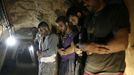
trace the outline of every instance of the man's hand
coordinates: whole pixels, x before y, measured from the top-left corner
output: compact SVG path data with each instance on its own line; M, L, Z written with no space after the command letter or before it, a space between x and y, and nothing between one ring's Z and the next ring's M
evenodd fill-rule
M60 48L58 51L58 52L61 56L65 54L64 49L65 48Z
M81 55L82 54L82 50L79 48L75 48L75 52L76 54Z
M65 50L64 48L59 49L58 51L61 56L64 55L66 55L76 52L74 51L75 47L73 43L71 43L71 46Z
M87 44L83 45L82 50L82 51L86 51L88 53L86 54L90 54L89 55L93 53L102 54L108 54L109 52L109 48L108 50L105 46L95 43L92 42L92 43Z
M39 59L43 56L41 51L38 50L36 53Z

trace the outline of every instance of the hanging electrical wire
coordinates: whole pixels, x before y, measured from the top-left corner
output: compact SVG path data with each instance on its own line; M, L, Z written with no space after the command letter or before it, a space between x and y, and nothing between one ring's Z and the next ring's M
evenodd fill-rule
M3 25L2 23L3 27L4 27L8 30L9 36L6 41L6 44L10 46L14 46L12 45L16 44L16 40L14 36L14 29L12 24L10 23L9 18L7 14L6 8L5 5L5 0L0 0L1 7L1 11L3 16L4 21L3 19Z
M9 33L10 33L14 32L14 28L12 24L10 22L6 9L5 4L5 0L0 0L2 11L1 10L3 17L5 23L3 24L5 28L6 27L9 31Z

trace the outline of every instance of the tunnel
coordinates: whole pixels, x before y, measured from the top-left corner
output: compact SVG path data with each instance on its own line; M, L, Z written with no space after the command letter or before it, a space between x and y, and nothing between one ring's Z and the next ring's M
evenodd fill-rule
M52 26L57 26L56 20L58 16L66 15L66 13L69 7L79 5L79 6L83 5L83 0L1 0L0 3L0 75L39 75L39 64L38 59L37 50L35 46L34 41L35 38L38 33L38 24L43 21L47 22L51 30L52 28ZM134 58L133 60L134 54L133 56L134 50L134 32L134 21L133 23L134 15L134 1L130 0L107 0L108 4L119 4L124 6L128 9L130 26L130 31L128 41L128 45L126 50L125 51L125 60L124 58L125 63L125 67L124 72L123 70L124 75L134 75ZM59 75L59 64L57 64L57 70L55 75ZM58 57L57 56L56 61L62 61L57 58L61 56L59 54ZM112 75L110 74L105 74L108 75ZM94 74L92 75L96 75L98 74ZM78 74L73 74L76 75ZM8 39L8 43L7 41Z

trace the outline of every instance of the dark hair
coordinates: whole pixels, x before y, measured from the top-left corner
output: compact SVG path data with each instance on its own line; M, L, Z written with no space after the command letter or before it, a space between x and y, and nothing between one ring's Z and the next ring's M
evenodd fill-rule
M82 12L80 7L76 6L71 6L73 7L68 8L66 15L74 15L78 12Z
M61 21L64 23L65 27L65 28L69 28L71 31L73 26L70 22L69 23L65 16L59 16L56 20L57 23ZM69 24L66 24L67 23Z
M51 32L57 34L57 30L56 26L52 25L51 30Z
M85 18L88 13L89 15L89 12L87 8L86 7L81 5L82 6L73 6L68 9L66 14L67 18L68 22L69 21L69 17L72 16L78 16L77 13L80 12L81 14L81 16L77 18L79 19L78 22L79 27L80 26L84 24Z
M73 15L73 16L77 15L77 12L80 12L83 16L82 7L78 6L73 6L69 8L68 9L66 13L67 18L68 20L69 16Z
M65 16L60 16L56 19L56 23L60 22L61 20L63 23L67 23L65 22L67 21Z
M38 28L44 27L48 27L49 28L48 24L44 21L43 21L39 23Z

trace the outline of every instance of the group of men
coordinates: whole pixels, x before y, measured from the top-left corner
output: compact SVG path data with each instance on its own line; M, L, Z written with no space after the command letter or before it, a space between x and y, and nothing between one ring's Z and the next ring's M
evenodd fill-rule
M39 71L38 75L91 75L123 75L123 74L125 67L125 51L127 47L128 43L128 36L130 29L128 12L126 8L123 4L107 4L108 0L83 0L84 6L72 6L67 10L66 15L60 16L57 17L56 21L57 25L58 33L56 33L56 29L52 27L50 30L48 23L44 22L44 21L39 24L38 27L38 32L35 39L36 40L38 41L38 49L37 53L39 62Z

